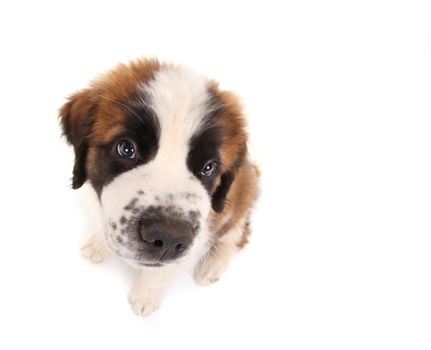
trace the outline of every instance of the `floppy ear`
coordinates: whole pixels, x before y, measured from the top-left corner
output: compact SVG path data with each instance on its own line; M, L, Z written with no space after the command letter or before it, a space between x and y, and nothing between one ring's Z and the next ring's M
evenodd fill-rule
M93 114L96 107L96 103L94 95L92 91L87 89L88 90L83 90L69 97L68 102L63 105L59 112L59 116L64 134L68 142L74 147L75 157L75 162L73 171L72 188L76 189L82 186L87 179L86 162L88 147L88 138L91 132L91 128L93 123Z
M213 210L218 213L222 212L224 208L227 194L231 186L234 179L234 173L230 171L227 171L221 175L221 179L220 183L213 194L211 202Z
M231 187L234 182L237 171L241 171L240 168L247 155L247 134L245 129L246 125L245 118L242 112L242 107L238 97L233 93L229 91L219 90L217 84L214 84L209 88L220 107L217 110L217 114L214 118L215 123L219 129L222 137L222 141L220 149L220 157L224 166L221 175L220 181L212 196L211 202L213 210L218 213L222 212L225 206L228 193Z

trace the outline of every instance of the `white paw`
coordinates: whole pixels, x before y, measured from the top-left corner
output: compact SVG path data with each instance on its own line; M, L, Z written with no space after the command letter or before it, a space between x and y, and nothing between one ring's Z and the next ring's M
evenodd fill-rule
M132 294L129 297L129 302L131 305L132 309L135 313L136 314L140 316L146 316L150 314L158 309L160 305L160 300L159 298L149 297L146 298L141 296L137 296Z
M108 248L103 238L100 234L93 234L88 240L81 248L80 252L82 257L89 259L91 262L96 263L103 261L110 253Z
M196 282L202 285L207 285L218 281L222 274L226 271L229 264L229 261L220 257L216 255L207 255L198 265L196 268L194 277L195 277Z

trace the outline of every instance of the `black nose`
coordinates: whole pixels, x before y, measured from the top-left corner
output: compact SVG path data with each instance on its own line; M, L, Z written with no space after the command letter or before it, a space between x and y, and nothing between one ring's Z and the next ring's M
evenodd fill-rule
M195 234L191 223L185 220L176 218L171 218L162 216L158 217L143 218L141 221L140 230L140 234L142 238L145 257L149 260L164 262L176 259L182 255L192 243Z

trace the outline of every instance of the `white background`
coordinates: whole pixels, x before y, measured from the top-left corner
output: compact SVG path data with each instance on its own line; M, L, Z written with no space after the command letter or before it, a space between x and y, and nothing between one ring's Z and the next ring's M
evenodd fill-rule
M293 1L233 2L146 1L90 2L3 1L0 6L0 138L1 142L0 349L236 349L431 349L431 160L431 11L426 1L361 1ZM234 90L243 97L249 117L252 155L262 167L262 194L254 215L251 243L235 258L229 270L218 283L208 287L195 286L191 274L181 276L168 291L159 311L145 319L133 315L126 298L136 273L114 257L101 265L93 265L79 257L79 245L94 228L94 214L88 211L86 192L69 189L74 154L61 137L56 114L67 95L84 86L96 75L118 63L145 55L183 63L222 82L222 87Z

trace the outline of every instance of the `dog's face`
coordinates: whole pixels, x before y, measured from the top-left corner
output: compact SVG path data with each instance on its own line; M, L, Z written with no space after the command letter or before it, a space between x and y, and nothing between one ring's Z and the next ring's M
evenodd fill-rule
M134 62L127 66L121 65L93 83L90 87L73 95L60 111L60 115L65 135L74 148L76 157L73 178L73 187L78 188L88 179L98 194L105 223L105 238L111 250L134 265L157 266L180 261L203 247L209 239L209 215L223 211L227 193L246 151L246 139L242 114L236 98L231 93L220 91L215 83L180 66L164 65L152 60Z

